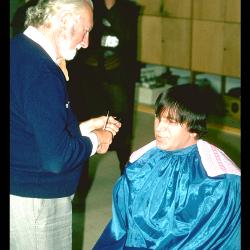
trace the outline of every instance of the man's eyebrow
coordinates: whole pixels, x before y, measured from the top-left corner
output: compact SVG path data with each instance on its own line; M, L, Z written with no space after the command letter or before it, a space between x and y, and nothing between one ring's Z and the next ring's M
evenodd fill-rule
M164 118L168 119L169 120L178 121L178 117L176 115L172 114L169 112L167 114L162 116Z

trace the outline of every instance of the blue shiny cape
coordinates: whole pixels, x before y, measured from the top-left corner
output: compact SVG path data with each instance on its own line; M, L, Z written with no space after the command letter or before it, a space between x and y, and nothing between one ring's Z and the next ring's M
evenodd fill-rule
M240 249L240 216L241 210L240 205L241 201L240 192L240 176L231 174L225 174L212 177L208 176L202 164L199 152L196 144L184 149L173 151L164 151L154 147L133 163L128 163L124 174L118 179L113 190L112 217L93 249L111 250L130 249L168 249L175 250L183 249L187 250L208 249Z

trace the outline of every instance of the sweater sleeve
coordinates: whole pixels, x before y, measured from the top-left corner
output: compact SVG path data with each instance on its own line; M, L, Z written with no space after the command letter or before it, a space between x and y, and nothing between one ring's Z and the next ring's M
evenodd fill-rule
M59 76L61 75L42 64L37 77L30 79L31 83L29 88L24 92L24 109L26 118L31 126L29 129L33 134L38 151L41 158L41 171L47 171L55 173L59 173L63 171L67 171L71 168L77 167L80 163L89 157L92 149L92 145L90 139L79 134L71 132L72 122L74 119L69 118L72 114L68 106L68 102L64 79Z

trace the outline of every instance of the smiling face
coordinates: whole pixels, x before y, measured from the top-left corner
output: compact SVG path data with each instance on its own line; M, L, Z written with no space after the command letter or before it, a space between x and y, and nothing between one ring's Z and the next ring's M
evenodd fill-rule
M188 128L186 123L181 124L176 121L169 113L168 111L163 111L159 117L155 117L154 128L155 137L156 141L156 146L161 149L164 150L169 150L171 151L180 149L185 148L194 144L197 142L196 135L196 133L193 133L189 132Z

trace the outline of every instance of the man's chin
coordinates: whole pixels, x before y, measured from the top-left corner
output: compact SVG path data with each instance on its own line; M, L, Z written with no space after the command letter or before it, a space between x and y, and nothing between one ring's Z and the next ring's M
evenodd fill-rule
M164 150L165 150L169 151L174 150L172 146L168 144L165 140L165 142L161 141L157 141L156 139L156 145L159 149Z
M75 50L68 53L65 53L62 55L64 59L68 61L73 60L76 55L76 52L78 51Z
M156 146L161 149L164 150L166 146L164 143L157 141L156 142Z

